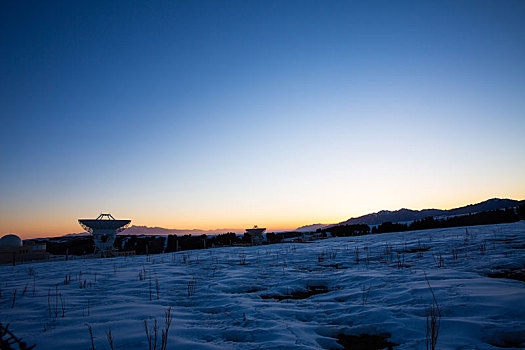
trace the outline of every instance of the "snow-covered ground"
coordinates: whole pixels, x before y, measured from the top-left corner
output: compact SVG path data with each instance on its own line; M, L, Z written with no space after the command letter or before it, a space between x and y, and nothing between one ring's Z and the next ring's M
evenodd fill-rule
M147 319L150 332L156 317L158 324L158 348L160 348L161 329L165 327L165 313L170 305L173 319L168 336L168 349L249 349L264 348L295 349L340 348L335 339L338 334L391 334L389 341L399 344L398 349L426 349L426 310L434 302L425 277L425 272L442 312L437 349L490 349L525 346L525 283L516 279L498 278L506 275L519 279L525 275L525 221L511 224L455 228L328 239L304 244L282 244L254 247L234 247L145 256L46 262L0 267L0 322L8 323L15 334L39 349L92 349L88 326L92 327L95 349L110 349L106 332L111 330L115 349L148 349L144 323ZM321 293L308 297L306 292L310 289Z

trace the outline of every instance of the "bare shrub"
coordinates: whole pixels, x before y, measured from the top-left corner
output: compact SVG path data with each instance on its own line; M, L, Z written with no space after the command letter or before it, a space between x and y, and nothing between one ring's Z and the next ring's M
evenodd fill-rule
M149 299L151 302L152 298L152 286L151 277L150 275L148 279L149 287Z
M79 282L79 288L82 289L91 288L93 285L92 281L87 281L89 280L85 279L84 280Z
M113 339L111 329L108 330L110 331L106 331L106 336L111 350L114 350Z
M52 319L51 306L51 305L50 298L51 300L50 293L50 289L48 289L48 306L49 318Z
M479 249L482 256L484 256L486 252L486 241L485 241L481 244L480 245Z
M91 315L90 314L90 301L88 298L87 303L87 316ZM84 318L85 314L85 309L86 309L83 305L82 308L82 315Z
M432 255L434 262L437 266L438 268L442 268L445 267L445 263L443 257L440 252L440 254L438 255Z
M426 346L427 350L435 350L436 348L439 332L441 315L440 308L434 293L427 276L424 271L424 275L428 285L430 291L431 291L434 303L430 307L426 308Z
M138 277L140 281L145 280L147 277L147 272L144 265L143 266L141 271L139 271Z
M15 302L16 300L17 290L15 287L12 292L11 301L11 308L14 308Z
M391 244L385 243L384 252L384 256L385 256L387 261L393 261L393 249Z
M366 305L370 292L371 288L369 285L367 289L365 284L363 284L362 289L362 304L365 305Z
M405 261L405 254L403 253L397 252L397 269L402 269L400 268L404 267Z
M148 349L151 350L156 350L157 341L158 335L157 321L158 320L154 319L154 323L153 330L149 331L148 329L148 325L147 320L144 320L144 326L147 339L148 343Z
M153 320L153 329L148 327L148 321L144 319L144 327L147 339L148 345L148 350L157 350L159 330L157 320L155 317ZM160 346L160 350L167 350L168 336L169 330L173 317L171 313L171 306L165 312L165 325L161 332Z
M196 283L195 279L188 281L187 287L188 297L195 295L196 289Z
M58 285L55 286L54 303L52 299L53 296L52 296L49 288L48 293L48 310L49 316L52 321L54 321L58 318L59 314L59 309L61 312L61 317L65 317L65 303L62 294L58 292ZM60 299L60 303L59 305L59 301ZM59 308L60 305L60 310Z
M434 262L437 266L437 268L441 268L442 266L442 256L440 255L433 255L433 260Z
M165 350L167 349L168 335L169 330L172 320L173 316L171 314L171 306L170 306L165 313L165 328L160 332L162 333L161 340L161 350Z
M0 322L0 349L15 349L10 346L17 344L19 350L30 350L36 347L35 345L29 346L24 342L23 343L22 338L18 338L8 329L9 323L4 326Z
M366 255L365 262L366 266L368 267L370 263L370 251L368 246L366 245L365 244L364 250L366 251Z
M84 324L87 326L90 334L91 345L91 349L94 350L95 350L94 341L93 331L91 325L88 323Z
M59 295L61 307L61 311L62 311L61 317L65 317L65 306L63 298L61 292Z
M239 255L239 264L242 265L246 265L246 254L242 253L240 254Z

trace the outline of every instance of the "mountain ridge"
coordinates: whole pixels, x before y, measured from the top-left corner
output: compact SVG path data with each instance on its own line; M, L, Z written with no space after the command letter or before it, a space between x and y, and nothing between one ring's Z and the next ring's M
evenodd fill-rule
M485 201L456 208L446 210L433 208L429 209L415 210L403 208L394 211L386 210L382 210L346 220L335 224L326 224L318 223L299 227L294 231L305 232L311 232L321 228L334 227L332 226L357 224L378 225L388 221L393 222L408 222L422 219L429 216L438 217L447 217L491 210L501 209L511 207L516 207L525 204L525 200L518 200L493 198ZM231 228L215 229L211 230L193 229L172 229L160 227L154 227L133 225L120 233L120 235L188 235L215 235L230 232L243 233L245 229ZM89 235L89 233L75 233L63 235L66 237Z
M318 226L323 224L308 225L299 227L296 231L304 231L311 226L316 226L316 229L344 225L359 224L374 225L378 225L389 221L394 223L399 222L407 222L422 219L429 216L438 217L446 217L470 214L485 211L501 209L511 207L516 207L525 204L525 200L520 200L493 198L485 201L456 208L450 209L429 209L415 210L403 208L393 211L387 210L383 210L353 218L334 224L326 224L323 226Z

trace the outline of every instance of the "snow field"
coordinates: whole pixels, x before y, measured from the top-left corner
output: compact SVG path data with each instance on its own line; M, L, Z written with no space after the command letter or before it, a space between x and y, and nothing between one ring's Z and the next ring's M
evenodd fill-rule
M168 337L168 349L299 349L342 348L335 342L338 334L391 334L389 340L400 345L396 349L426 349L426 310L434 302L424 274L426 273L440 307L442 315L437 349L492 349L525 346L525 282L513 279L488 277L489 274L511 271L523 277L525 269L525 221L513 224L454 228L326 239L309 243L281 244L253 247L232 247L145 256L122 257L107 259L86 259L0 266L0 306L1 322L8 323L15 334L39 349L91 349L91 341L87 325L92 326L95 349L110 349L105 332L111 330L115 349L148 349L144 320L152 327L155 318L159 327L158 349L166 311L170 306L173 318Z

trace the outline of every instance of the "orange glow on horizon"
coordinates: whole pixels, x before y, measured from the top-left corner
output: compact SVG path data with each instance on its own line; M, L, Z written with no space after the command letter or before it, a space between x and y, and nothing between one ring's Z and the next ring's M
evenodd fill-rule
M351 213L337 217L326 215L317 217L305 215L300 215L295 212L290 214L288 220L281 214L276 217L269 215L261 215L253 220L241 217L236 220L232 218L226 218L221 222L214 218L209 218L206 224L199 220L189 217L184 220L169 220L161 217L149 218L145 216L138 216L135 221L131 214L132 225L138 226L157 227L176 230L201 230L205 231L222 230L231 230L237 233L242 233L244 229L257 225L261 227L266 227L268 232L287 231L296 229L302 226L321 223L326 224L338 223L347 220L352 217L357 217L382 210L397 210L403 208L417 210L433 208L440 209L451 209L481 202L491 198L475 196L473 201L456 201L446 198L431 205L422 204L418 205L389 206L383 203L384 207L368 210L362 207L359 213ZM0 235L11 234L19 235L23 239L57 237L73 233L80 233L84 232L78 223L76 218L65 217L43 218L33 221L28 221L23 218L15 218L8 222L3 220ZM514 198L511 196L502 196L499 198ZM118 219L127 217L113 215Z

